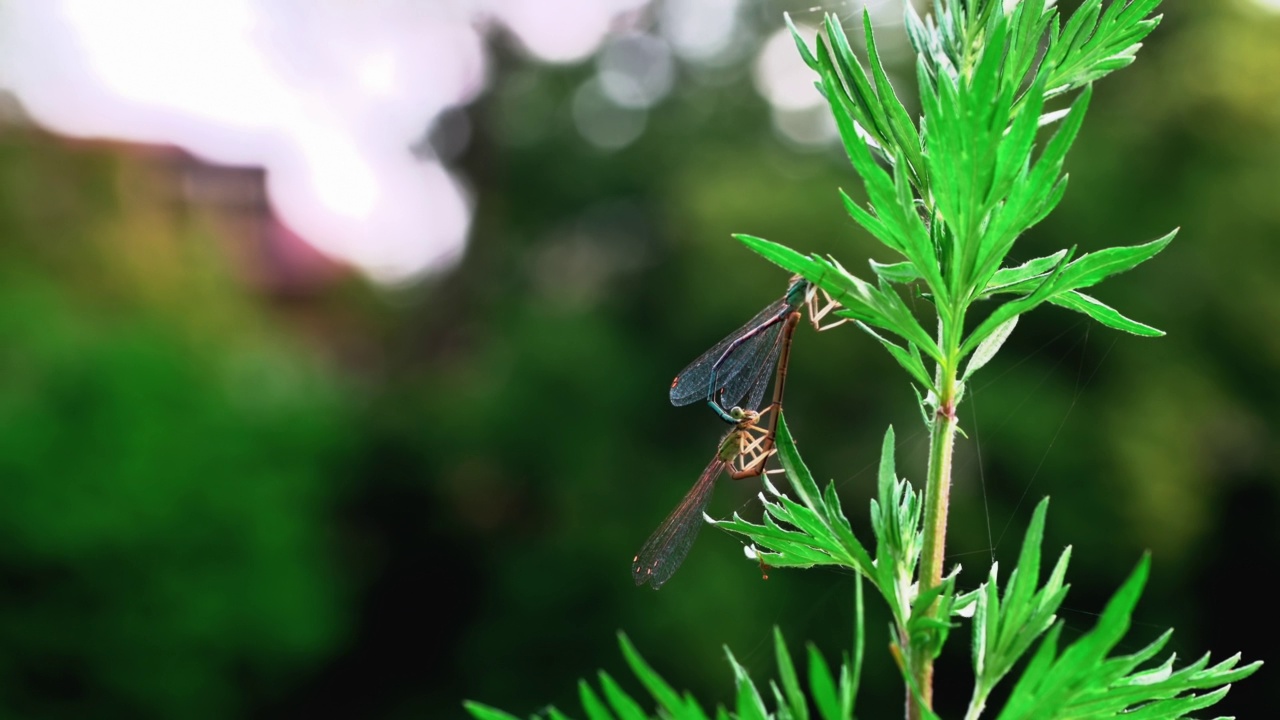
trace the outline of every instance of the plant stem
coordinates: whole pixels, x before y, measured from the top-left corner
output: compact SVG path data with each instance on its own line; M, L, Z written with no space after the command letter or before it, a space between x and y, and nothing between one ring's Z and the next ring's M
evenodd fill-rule
M923 593L939 585L942 579L953 450L957 422L955 409L956 395L956 362L950 362L940 367L941 393L931 427L931 442L924 511L924 536L919 575L919 592ZM924 707L932 708L933 648L925 646L911 648L914 656L911 666L915 674ZM910 720L921 720L924 710L910 697L907 712ZM927 611L931 615L936 612L937 603ZM953 351L949 357L956 357Z
M965 716L965 720L975 720L980 717L986 706L986 699L989 693L989 689L983 683L979 682L975 686L974 694L970 702L968 710Z

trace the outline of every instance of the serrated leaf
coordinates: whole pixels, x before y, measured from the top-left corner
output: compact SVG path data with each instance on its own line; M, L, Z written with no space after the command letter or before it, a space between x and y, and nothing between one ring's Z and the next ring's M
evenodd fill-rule
M1065 154L1076 138L1091 99L1091 91L1087 88L1072 104L1068 113L1030 170L1021 174L1014 185L1008 198L993 214L981 236L974 264L973 277L981 283L992 276L1004 260L1017 237L1044 217L1060 199L1063 187L1059 179Z
M1048 302L1073 311L1080 312L1108 327L1144 337L1160 337L1166 334L1161 330L1128 318L1112 308L1092 297L1073 290L1050 298Z
M769 564L779 567L805 567L820 564L838 564L864 572L870 572L871 560L865 549L853 534L833 492L824 495L818 488L796 450L785 421L785 415L779 415L775 446L793 489L804 503L798 503L781 494L766 480L766 489L774 495L774 499L765 498L765 513L760 526L747 523L735 514L732 521L715 523L720 527L745 535L760 547L777 554L768 559ZM796 529L792 530L781 527L773 518Z
M921 172L924 166L919 135L906 109L896 95L881 61L875 42L869 11L865 6L863 10L864 30L869 63L875 83L877 96L883 109L889 132L897 148L896 155L900 155L906 162L899 161L899 167L905 165L904 172L909 172L913 183L922 195L927 194L927 184Z
M991 654L997 645L1000 625L998 582L998 563L993 563L989 571L987 581L981 585L976 594L976 605L974 615L974 640L973 655L976 680L979 687L985 687L988 692L993 684Z
M1155 255L1170 242L1176 231L1144 245L1108 249L1089 254L1060 267L1053 275L1047 276L1034 292L1022 298L1005 303L984 320L962 346L962 354L968 353L973 346L992 332L996 326L1010 318L1028 311L1042 303L1067 294L1073 290L1094 284L1109 276L1131 268ZM1096 308L1075 299L1067 299L1064 303L1079 305L1082 311L1096 310L1110 321L1142 334L1142 328L1126 324L1118 313L1109 314L1102 307Z
M753 525L736 516L732 522L721 521L716 524L726 530L744 535L750 539L758 548L759 557L772 567L780 568L789 567L805 568L817 565L839 564L830 549L818 547L816 541L810 536L799 532L782 530L769 518L765 518L765 526Z
M1037 284L1039 279L1061 263L1068 250L1063 249L1051 255L1034 259L1016 267L1002 268L996 272L988 282L986 289L977 298L985 298L997 293L1018 292L1028 291Z
M1110 248L1087 254L1068 264L1062 275L1062 284L1065 289L1079 289L1089 287L1110 276L1129 270L1154 256L1166 247L1178 233L1176 229L1160 238L1142 245Z
M865 98L868 113L862 118L873 125L867 130L873 133L891 161L901 155L903 150L888 146L887 120L879 101L867 84L866 78L851 51L839 25L828 18L827 34L835 51L834 59L827 53L824 43L818 42L818 54L824 95L828 98L847 156L864 183L873 212L860 212L854 219L876 218L869 231L884 243L908 256L925 274L925 279L935 293L945 297L946 291L936 270L937 263L923 222L910 206L903 206L894 179L876 162L858 129L859 110L843 103L844 89L840 79L841 73L857 85L852 95ZM901 174L909 172L908 168L898 168Z
M1145 556L1139 565L1108 603L1094 628L1065 649L1059 658L1046 660L1043 656L1045 645L1032 661L1020 682L1016 685L1008 703L999 718L1027 718L1054 717L1050 710L1064 708L1074 696L1091 688L1085 679L1099 668L1106 655L1120 639L1128 628L1133 610L1148 573L1149 558ZM1045 640L1046 644L1056 639L1059 623Z
M1006 321L1036 307L1054 295L1060 286L1059 280L1065 268L1064 264L1059 264L1052 272L1042 278L1039 285L1030 293L1020 298L1006 302L995 309L963 342L960 353L962 357L967 355ZM1064 261L1069 261L1073 251L1069 251L1064 257Z
M783 268L803 276L842 305L844 309L837 312L837 316L854 318L897 334L920 347L932 357L938 358L937 344L923 329L899 296L891 290L878 289L848 273L844 268L833 262L804 256L782 245L749 235L734 235L748 247Z
M1062 87L1065 91L1095 80L1131 62L1145 37L1159 24L1160 16L1147 18L1160 0L1134 0L1130 2L1112 1L1102 13L1099 0L1088 0L1074 12L1060 32L1051 31L1042 69L1048 74L1049 87Z
M854 120L864 128L877 144L883 147L887 136L887 124L883 110L857 57L852 50L837 18L829 13L824 17L823 28L831 49L830 54L820 53L820 72L830 72L835 78L840 90L848 100L848 105L853 112ZM820 37L819 50L824 49Z
M829 522L823 510L814 511L807 507L791 500L784 495L777 498L770 510L780 507L780 511L773 513L789 524L793 525L800 534L813 539L813 545L839 551L839 544L831 535Z

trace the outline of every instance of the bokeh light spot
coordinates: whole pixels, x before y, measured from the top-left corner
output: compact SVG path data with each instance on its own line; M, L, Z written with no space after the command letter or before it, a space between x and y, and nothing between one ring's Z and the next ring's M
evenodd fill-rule
M671 51L664 40L647 35L634 34L621 37L605 45L597 60L598 74L601 90L618 105L629 108L650 108L669 93L674 82L675 69Z
M737 33L740 0L669 0L661 4L659 11L660 25L664 34L678 55L685 59L693 61L707 61L726 52L730 47Z
M583 84L573 96L572 112L576 127L583 137L597 147L608 150L617 150L630 144L642 134L647 122L647 113L641 110L626 108L615 103L603 93L597 80L593 79Z
M815 76L812 70L806 66L797 52L794 41L788 29L784 27L776 31L765 42L757 58L753 75L757 91L775 108L790 110L801 110L818 106L824 102L822 96L813 85ZM805 42L812 45L817 30L809 26L796 24Z

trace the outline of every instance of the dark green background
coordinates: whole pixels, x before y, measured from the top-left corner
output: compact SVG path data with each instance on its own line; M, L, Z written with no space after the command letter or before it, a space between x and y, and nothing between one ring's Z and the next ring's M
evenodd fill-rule
M465 112L474 134L459 164L476 193L473 239L458 269L409 289L383 291L351 278L284 291L245 280L242 250L181 206L148 153L109 144L71 143L18 127L0 135L0 716L24 717L460 717L464 697L527 715L551 703L577 715L576 681L604 668L638 693L615 645L621 629L672 683L711 701L732 700L725 644L759 681L773 676L771 627L835 654L848 643L852 577L828 570L758 573L731 535L706 529L678 575L658 593L632 586L630 557L710 459L723 428L705 409L669 407L665 389L677 369L786 289L787 276L729 239L742 231L835 257L867 278L865 258L892 259L843 216L836 188L860 189L839 148L806 151L778 141L744 66L713 87L684 74L636 144L610 154L576 135L566 104L591 67L550 68L521 59L498 42L491 89ZM1132 67L1099 83L1082 135L1067 162L1072 181L1060 209L1014 248L1019 261L1075 244L1082 251L1147 241L1181 225L1180 237L1155 260L1098 288L1100 299L1170 334L1154 341L1121 335L1054 308L1025 317L1000 357L973 381L962 416L948 552L968 586L980 581L994 553L1007 572L1034 503L1052 495L1046 552L1075 547L1063 620L1081 632L1147 548L1154 552L1153 575L1126 649L1137 649L1170 625L1179 656L1267 658L1273 641L1264 586L1276 571L1280 326L1280 19L1242 2L1167 2L1166 18ZM920 482L926 440L906 377L871 339L849 327L821 335L801 327L794 348L787 418L814 474L835 481L863 539L877 447L888 423L897 428L900 470ZM866 717L894 716L902 698L886 652L886 618L875 608L868 629ZM953 712L967 698L967 633L958 632L938 676L941 710ZM1234 689L1218 710L1247 717L1276 704L1268 667ZM758 515L757 483L722 483L710 512ZM777 28L784 5L772 1L746 14L762 34Z

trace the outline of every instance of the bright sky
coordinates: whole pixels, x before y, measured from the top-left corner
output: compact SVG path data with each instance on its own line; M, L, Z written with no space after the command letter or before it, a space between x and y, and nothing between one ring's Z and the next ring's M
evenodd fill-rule
M288 2L281 0L6 0L0 4L0 87L10 89L37 123L67 136L177 145L215 164L266 167L269 200L280 219L322 252L357 266L377 281L401 282L449 267L462 255L472 218L472 202L455 172L440 162L410 152L443 111L472 102L486 88L488 63L484 33L503 25L532 58L546 62L582 62L596 54L597 73L579 92L572 112L585 140L608 150L626 145L643 131L648 111L672 88L675 58L709 63L739 52L732 42L740 0L663 0L656 35L631 28L648 0L364 0L357 2ZM775 37L756 71L762 94L778 105L812 107L816 95L796 75L803 72L788 38ZM801 87L798 96L780 88L781 84Z

